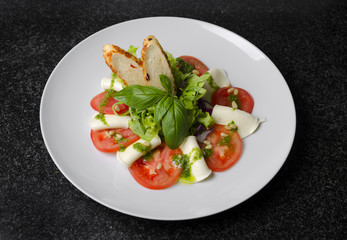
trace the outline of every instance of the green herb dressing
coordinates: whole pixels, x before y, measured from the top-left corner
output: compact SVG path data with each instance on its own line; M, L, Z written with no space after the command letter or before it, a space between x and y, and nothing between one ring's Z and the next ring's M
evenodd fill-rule
M203 156L202 152L200 148L193 148L191 152L189 154L175 155L174 155L172 160L176 165L177 166L182 168L182 172L180 176L179 181L183 183L192 183L196 180L191 171L191 166L197 161L203 157Z
M228 136L222 137L221 141L218 143L218 146L226 145L229 146L229 143L231 139L231 137L229 134Z
M126 147L122 144L121 143L119 150L119 152L124 152L126 149Z
M95 118L96 119L101 121L104 125L109 126L107 122L106 123L105 114L104 113L100 113L96 115Z
M110 98L113 97L116 92L116 91L112 89L108 89L106 90L105 91L105 95L103 99L101 101L99 105L99 112L101 112L104 107L108 104Z
M153 158L153 151L150 151L146 153L143 157L146 161L151 161Z
M203 149L203 154L205 158L209 158L212 154L213 152L212 148L210 149L205 149L207 148Z
M237 95L231 94L229 94L228 97L229 103L230 101L230 106L231 106L233 101L235 101L235 102L240 110L242 110L241 107L241 103Z
M135 143L134 145L133 143L133 148L137 151L141 153L146 154L147 152L151 151L151 145L147 146L143 145L145 144L139 143Z

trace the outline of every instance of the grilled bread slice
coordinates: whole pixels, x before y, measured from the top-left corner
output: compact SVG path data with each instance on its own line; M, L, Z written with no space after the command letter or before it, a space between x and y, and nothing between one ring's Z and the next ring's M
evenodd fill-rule
M106 44L103 48L103 55L105 59L106 63L114 73L116 73L119 77L125 81L125 84L130 85L136 84L141 85L147 85L145 79L143 75L143 71L142 62L130 53L115 45Z
M160 89L165 90L162 85L160 80L159 75L162 74L166 75L170 80L174 90L175 87L174 79L168 59L166 54L156 38L151 35L144 39L142 52L143 66L143 74L146 80L147 85L156 87Z

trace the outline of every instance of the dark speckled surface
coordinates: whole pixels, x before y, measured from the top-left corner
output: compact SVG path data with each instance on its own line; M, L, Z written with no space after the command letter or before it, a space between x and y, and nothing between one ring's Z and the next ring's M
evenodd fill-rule
M113 1L8 1L0 0L0 100L0 239L216 239L346 239L346 197L347 171L346 140L347 100L346 49L347 1L316 0L312 1L227 1L217 0L200 3L180 0L174 1L123 0ZM250 199L234 208L213 216L189 221L165 222L140 219L111 210L91 200L69 183L53 163L44 145L40 130L39 115L40 100L46 82L51 72L63 56L79 42L93 33L108 26L132 19L151 16L172 16L191 17L216 24L235 32L247 39L267 54L283 74L293 94L297 113L297 131L293 148L284 166L266 187Z

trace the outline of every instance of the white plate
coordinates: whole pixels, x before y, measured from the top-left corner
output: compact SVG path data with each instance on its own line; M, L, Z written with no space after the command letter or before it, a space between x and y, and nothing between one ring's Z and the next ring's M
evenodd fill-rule
M246 40L230 31L212 24L196 20L171 17L156 17L129 21L109 27L94 34L77 45L62 59L52 73L45 87L42 98L40 116L42 134L50 155L62 173L81 191L96 201L112 209L131 215L150 219L177 220L197 218L217 213L230 208L244 201L256 193L268 183L280 169L288 155L292 145L295 132L296 122L295 108L290 91L280 72L264 53ZM252 135L243 140L244 149L239 162L226 172L216 173L205 181L194 185L177 184L165 190L149 190L136 183L127 169L118 162L114 154L101 153L94 148L90 138L89 120L93 112L89 104L91 99L102 90L100 86L101 79L111 73L102 56L102 48L105 43L113 43L127 50L129 45L142 46L143 39L151 34L157 37L165 50L170 52L176 57L183 55L191 55L198 58L211 68L216 67L224 69L227 73L232 85L248 90L254 98L255 103L253 114L259 117L266 117L267 121Z

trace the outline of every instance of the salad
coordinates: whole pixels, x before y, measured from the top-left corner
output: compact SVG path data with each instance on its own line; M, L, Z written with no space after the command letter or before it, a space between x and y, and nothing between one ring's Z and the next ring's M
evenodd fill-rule
M251 114L254 106L253 98L246 90L236 87L232 87L224 71L218 68L210 69L197 58L190 56L183 56L175 58L169 52L164 52L157 39L153 36L149 36L144 40L141 58L136 57L137 48L130 46L128 52L114 45L106 44L103 49L103 53L106 63L112 71L112 76L102 79L101 85L104 90L91 100L91 106L96 112L90 121L92 142L99 151L116 153L118 160L128 169L135 180L144 187L151 189L162 189L170 187L177 182L190 183L199 182L209 177L212 172L221 172L227 170L238 161L242 152L242 139L253 133L264 120L259 119Z

